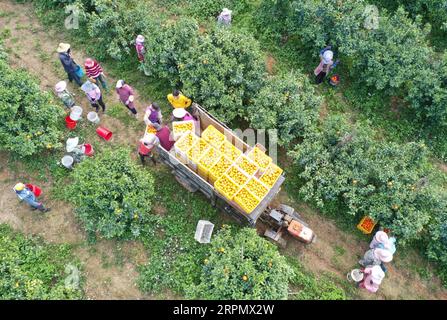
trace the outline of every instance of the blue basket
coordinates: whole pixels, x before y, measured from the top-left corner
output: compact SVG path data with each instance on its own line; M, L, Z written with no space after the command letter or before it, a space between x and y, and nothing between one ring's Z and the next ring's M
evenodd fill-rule
M77 65L76 74L79 78L82 78L85 74L85 73L81 66Z

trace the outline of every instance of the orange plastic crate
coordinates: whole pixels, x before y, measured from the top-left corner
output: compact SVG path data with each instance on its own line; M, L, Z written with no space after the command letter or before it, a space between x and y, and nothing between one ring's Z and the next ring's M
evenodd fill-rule
M366 234L371 234L373 230L377 223L374 220L367 216L364 216L360 222L357 226L357 228L361 231Z

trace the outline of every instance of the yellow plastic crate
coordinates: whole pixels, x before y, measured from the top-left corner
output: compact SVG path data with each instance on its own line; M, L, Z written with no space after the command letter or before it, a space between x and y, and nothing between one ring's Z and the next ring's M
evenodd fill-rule
M173 134L174 140L176 140L183 136L184 134L189 133L194 133L195 131L194 121L193 120L189 120L187 121L180 121L172 122Z
M228 169L232 164L226 157L222 156L221 156L219 160L210 168L208 178L210 183L212 184L220 178Z
M266 169L272 162L272 158L265 154L262 150L257 147L255 147L249 152L248 157L252 160L262 169Z
M198 173L206 180L208 179L209 171L212 166L222 157L221 153L214 148L210 147L207 152L204 153L200 159L198 165Z
M198 138L200 139L189 149L187 153L188 159L194 161L192 162L198 163L200 159L205 152L207 152L208 148L210 147L208 143L202 139Z
M360 222L357 226L357 228L365 234L371 234L373 230L377 223L374 220L367 216L364 216Z
M255 178L251 178L244 187L249 190L258 200L262 201L262 199L266 196L269 191L269 188L265 186L262 182Z
M225 174L222 177L217 180L214 184L215 189L222 195L227 199L230 201L232 201L235 195L240 189L241 187L239 186L234 182Z
M222 133L212 125L209 125L202 133L201 137L210 144L216 148L219 148L226 139L224 134Z
M187 153L196 142L199 141L199 137L194 134L190 133L189 133L180 138L174 145L174 151L176 158L185 163L188 161Z
M271 163L262 176L261 175L260 181L270 188L274 186L276 182L283 172L283 170L276 165L272 163Z
M242 153L242 151L237 148L228 141L224 141L224 142L220 147L219 151L228 159L233 162L238 158L239 158Z
M248 177L241 169L236 166L232 165L234 166L230 167L226 173L232 180L240 186L242 187L249 179L249 175Z
M250 191L245 188L243 188L235 195L234 200L244 211L245 213L249 214L258 206L260 202Z
M237 159L236 164L246 173L250 176L254 175L259 169L259 168L254 162L244 155L242 155Z

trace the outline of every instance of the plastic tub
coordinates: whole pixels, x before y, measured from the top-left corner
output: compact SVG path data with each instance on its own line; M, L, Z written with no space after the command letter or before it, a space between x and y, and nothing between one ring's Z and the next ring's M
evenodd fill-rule
M109 141L112 137L113 133L109 130L106 128L102 127L98 127L96 130L96 131L99 136L107 141Z
M81 118L83 111L84 110L80 107L78 106L74 106L71 108L70 117L71 119L75 121L77 121Z
M84 154L89 157L92 157L94 155L94 151L93 147L89 144L84 144L83 147Z
M74 161L73 157L67 155L63 157L61 161L63 166L69 169L71 169L73 165Z
M66 127L71 130L74 130L76 128L77 124L78 123L69 117L71 116L67 116L65 119Z
M87 114L87 117L88 121L92 122L94 124L98 124L100 121L100 119L97 113L93 111Z

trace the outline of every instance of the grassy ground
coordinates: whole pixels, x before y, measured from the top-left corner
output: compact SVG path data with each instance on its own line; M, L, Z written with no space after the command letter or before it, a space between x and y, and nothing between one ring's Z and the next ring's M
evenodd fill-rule
M157 259L167 253L172 260L168 266L174 275L181 271L172 263L182 256L182 251L170 250L172 244L190 244L188 237L193 234L195 219L207 216L219 225L228 219L210 207L203 196L188 194L178 185L164 166L149 169L156 175L159 189L155 213L166 216L161 233L169 241L161 243L148 241L144 244L137 242L99 241L95 244L90 244L69 206L58 199L58 190L63 184L53 184L53 180L48 181L49 171L55 181L63 181L67 173L56 164L63 154L59 153L25 162L18 162L2 154L1 181L2 203L6 203L6 209L0 215L0 222L5 222L26 233L41 235L50 242L74 244L75 253L86 267L86 279L85 290L88 298L172 298L178 296L170 290L164 290L164 286L156 287L159 293L154 296L142 294L135 284L138 274L138 266ZM311 272L319 279L331 279L348 293L348 297L358 299L381 299L416 298L439 299L447 297L430 268L415 252L399 253L379 294L371 296L354 288L345 281L346 272L355 266L356 262L367 246L367 238L357 233L354 225L345 225L344 230L335 225L333 221L313 210L301 202L292 200L284 191L277 200L294 205L303 215L318 235L317 244L307 247L289 238L288 246L282 252L303 269L306 275ZM54 52L59 41L72 41L76 60L81 61L87 54L81 51L82 43L51 28L43 28L32 13L32 8L22 11L22 5L14 5L10 2L5 2L0 5L0 12L8 12L0 20L1 29L10 29L6 44L9 49L13 66L26 68L40 80L43 89L51 90L54 84L65 76ZM124 78L138 90L137 107L140 111L151 101L161 101L165 112L168 107L164 98L169 88L165 84L151 83L140 73L129 68L136 65L132 62L119 64L105 61L104 65L110 85L119 78ZM118 105L113 94L108 93L105 100L109 108L107 115L101 117L101 123L113 131L114 136L108 144L135 146L144 129L143 123L130 118L124 108ZM52 193L44 197L54 209L50 215L42 216L31 215L24 206L18 205L10 191L11 184L19 178L37 180L46 190L53 189ZM96 136L92 126L84 122L75 133L82 137L81 141L89 141L99 153L105 143ZM298 279L295 285L310 296L316 297L312 290L316 286L312 281L306 286ZM71 87L86 112L90 109L78 89ZM270 54L270 65L279 69L281 62L275 64L276 59ZM174 288L181 285L166 277L165 284L173 284ZM156 265L147 272L157 271ZM34 50L27 50L30 43ZM414 268L422 272L415 274Z

